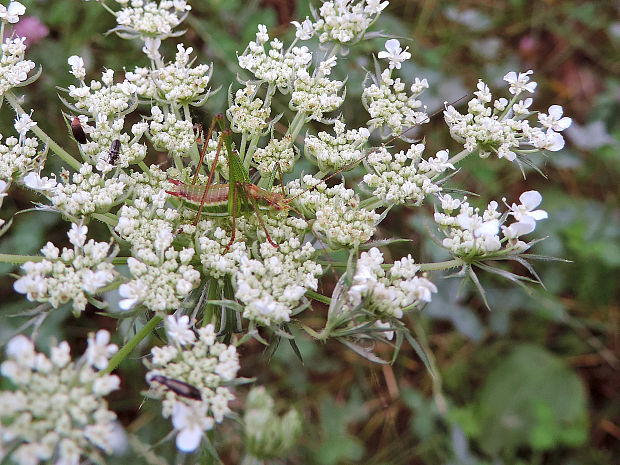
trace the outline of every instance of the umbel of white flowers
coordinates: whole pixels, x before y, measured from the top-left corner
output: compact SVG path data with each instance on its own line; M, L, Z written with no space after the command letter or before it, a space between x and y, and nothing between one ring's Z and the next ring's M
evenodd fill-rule
M0 458L4 451L12 450L11 459L21 465L29 465L41 463L79 463L84 456L101 462L101 452L109 454L123 448L124 434L113 412L109 411L104 396L119 388L120 380L116 375L104 375L97 372L107 367L109 357L116 353L117 345L109 344L110 336L107 331L101 330L89 336L87 350L79 360L72 363L69 344L64 341L52 348L49 358L44 354L36 352L33 342L25 336L17 336L8 343L6 349L7 360L0 366L0 372L15 386L14 390L0 392Z

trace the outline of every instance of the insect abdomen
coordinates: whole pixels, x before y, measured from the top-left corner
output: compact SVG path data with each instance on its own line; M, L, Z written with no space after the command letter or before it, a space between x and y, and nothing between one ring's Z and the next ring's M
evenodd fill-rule
M166 191L169 194L178 197L180 197L194 204L200 205L204 198L204 206L214 206L227 204L229 192L229 184L212 184L204 197L205 187L198 185L189 185L177 180L170 179L168 180L176 186L174 190Z

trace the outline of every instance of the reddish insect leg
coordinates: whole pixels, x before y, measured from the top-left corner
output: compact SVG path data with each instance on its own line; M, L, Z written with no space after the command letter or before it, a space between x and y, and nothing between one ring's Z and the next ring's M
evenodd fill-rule
M248 192L246 192L246 197L249 199L250 203L256 214L260 224L264 231L266 235L268 241L273 247L278 248L278 244L273 241L270 236L268 232L265 224L262 218L257 205L254 197Z
M203 194L199 207L197 214L193 223L194 226L196 226L199 220L200 215L206 199L214 174L216 170L217 163L221 150L223 143L224 137L220 136L214 159L207 182ZM206 147L207 142L204 146Z
M233 191L233 202L232 223L232 227L231 238L229 242L225 248L226 251L228 251L233 243L234 243L236 231L236 224L237 202L237 186L232 185Z
M193 179L192 184L196 183L201 166L202 166L204 157L214 128L216 124L223 118L223 114L218 114L213 117L209 130L206 137L203 142L203 146L199 162L197 166L195 174Z

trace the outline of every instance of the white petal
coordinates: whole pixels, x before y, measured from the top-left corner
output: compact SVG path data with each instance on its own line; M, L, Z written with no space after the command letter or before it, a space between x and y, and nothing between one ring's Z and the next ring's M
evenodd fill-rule
M176 437L176 445L179 450L183 452L191 452L197 449L200 443L202 436L202 431L199 427L195 427L181 430Z
M541 195L538 191L532 190L531 191L527 191L521 194L519 198L522 204L526 207L529 212L536 207L541 203L542 199Z

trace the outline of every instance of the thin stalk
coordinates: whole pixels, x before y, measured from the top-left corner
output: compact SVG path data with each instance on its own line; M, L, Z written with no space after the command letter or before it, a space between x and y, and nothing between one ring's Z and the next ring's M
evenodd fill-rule
M40 262L45 258L42 256L18 255L16 254L0 254L0 263L4 263L23 264L27 262Z
M140 161L138 164L138 166L142 169L144 173L149 174L150 174L150 170L146 164L145 165L144 161Z
M295 116L290 126L289 127L286 135L290 135L293 142L303 127L305 121L306 115L304 111L298 111Z
M118 367L123 360L127 358L142 340L152 332L155 328L163 319L162 317L156 315L151 320L147 322L145 326L133 336L133 338L124 345L110 360L106 369L102 370L102 374L109 374Z
M113 227L117 225L118 221L117 217L114 215L110 213L93 213L91 216L96 219L108 225Z
M116 16L116 12L113 10L103 2L100 2L101 6L108 11L108 12L114 16Z
M463 159L471 153L474 153L464 149L460 152L449 159L448 162L454 165Z
M196 142L195 140L191 147L191 155L190 153L191 158L194 163L194 164L198 164L199 158L199 152L198 147ZM183 106L184 119L192 124L192 120L190 112L189 105L186 103L184 103Z
M40 139L60 158L72 168L78 172L82 164L50 138L38 125L31 128L31 131ZM19 104L17 98L12 91L7 91L4 95L9 104L13 107L19 117L20 116L26 113Z
M458 267L463 265L466 263L462 259L458 258L454 258L456 259L441 262L433 263L421 263L415 265L419 266L421 271L438 271L445 270Z
M249 170L249 168L251 161L253 155L256 150L260 136L261 135L254 135L250 140L250 144L246 152L244 164L245 168Z

